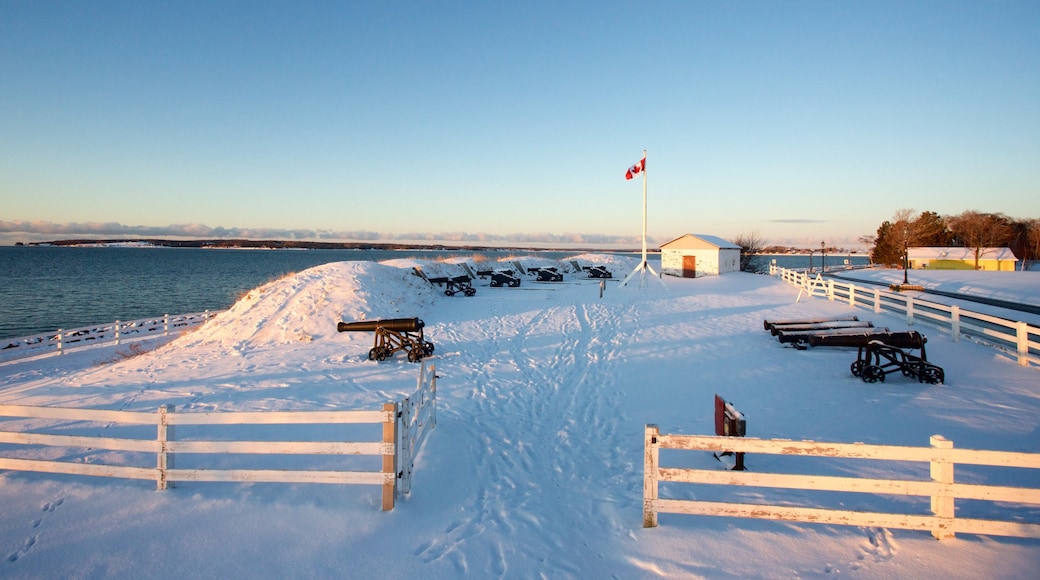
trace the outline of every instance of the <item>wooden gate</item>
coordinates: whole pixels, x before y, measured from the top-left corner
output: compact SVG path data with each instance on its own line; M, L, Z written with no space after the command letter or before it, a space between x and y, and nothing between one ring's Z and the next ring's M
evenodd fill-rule
M683 257L682 273L682 277L691 278L696 278L696 256L688 255L684 255Z

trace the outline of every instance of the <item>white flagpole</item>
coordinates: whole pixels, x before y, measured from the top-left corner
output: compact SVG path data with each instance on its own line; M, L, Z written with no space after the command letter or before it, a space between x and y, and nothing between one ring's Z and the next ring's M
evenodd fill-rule
M643 210L642 233L642 246L641 261L640 265L629 274L620 285L625 286L638 271L641 275L641 288L646 287L646 273L648 269L655 277L657 274L649 265L647 259L647 241L646 237L647 225L647 175L646 162L647 152L645 149L642 162L643 184Z
M647 225L647 172L646 161L647 151L644 149L642 162L643 172L643 210L642 233L642 256L641 288L646 286L647 249L646 235Z

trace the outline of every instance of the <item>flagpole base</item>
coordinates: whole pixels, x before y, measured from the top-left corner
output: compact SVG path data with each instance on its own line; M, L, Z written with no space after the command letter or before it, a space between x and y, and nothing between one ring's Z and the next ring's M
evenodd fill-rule
M667 289L667 287L656 271L645 260L639 265L621 282L620 287L626 286L631 279L638 273L640 274L640 288L646 288L646 272L649 271L660 282L663 287Z

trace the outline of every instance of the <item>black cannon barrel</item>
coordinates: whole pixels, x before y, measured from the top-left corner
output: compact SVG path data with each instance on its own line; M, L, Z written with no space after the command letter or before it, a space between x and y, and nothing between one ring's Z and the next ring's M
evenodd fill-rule
M866 346L871 340L878 340L889 346L898 348L921 349L924 345L927 339L917 331L907 332L881 332L858 334L848 334L814 335L810 337L808 342L812 346L836 346L853 347Z
M797 330L793 331L781 330L777 333L777 337L780 343L810 343L813 337L844 335L860 336L864 334L868 334L889 333L889 329L885 327L883 328L844 328L821 330Z
M399 332L413 332L418 331L424 327L424 322L418 318L403 318L397 319L372 320L351 322L339 322L337 325L337 332L356 331L374 331L380 328L387 330Z

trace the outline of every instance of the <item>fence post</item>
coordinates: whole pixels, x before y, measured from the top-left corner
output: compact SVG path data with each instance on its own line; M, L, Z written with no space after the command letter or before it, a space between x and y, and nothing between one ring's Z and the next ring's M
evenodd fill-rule
M643 528L658 527L658 517L656 504L658 497L658 482L659 448L658 438L659 434L659 427L655 424L646 424L645 429L644 472Z
M876 289L873 289L873 293L874 313L876 314L881 313L881 307L880 290Z
M828 300L833 301L835 300L834 286L834 282L832 279L827 281L827 288Z
M1020 366L1028 366L1028 359L1029 349L1028 340L1029 336L1027 323L1023 321L1019 321L1017 324L1017 342L1018 362Z
M954 512L954 498L951 490L954 480L954 464L944 457L931 460L930 467L931 480L937 484L935 493L931 498L931 510L936 519L936 523L932 530L933 537L940 540L955 537L953 526ZM940 435L935 435L930 438L930 443L933 449L953 449L953 443Z
M960 330L960 307L955 305L951 307L951 333L955 342L959 342Z
M428 428L433 429L436 425L436 384L437 380L436 369L436 364L431 364L429 368L430 378L430 401L429 420L430 424Z
M58 354L63 356L64 352L63 347L63 342L64 334L63 329L59 328L57 332L57 346Z
M398 410L398 403L391 402L383 404L383 411L390 415L383 421L382 439L384 450L382 462L382 471L384 479L382 487L382 509L387 512L394 508L397 478L397 455L396 451L397 441L396 430Z
M173 468L173 456L169 453L167 444L174 435L174 430L173 426L169 425L168 414L174 411L174 405L163 405L159 407L159 418L157 438L160 446L157 462L157 469L158 473L157 482L157 490L165 490L170 486L167 479L167 470Z
M113 325L115 342L116 346L120 344L120 336L121 322L118 320L116 320Z
M405 397L400 405L400 417L398 437L399 463L401 475L400 491L404 494L410 493L410 484L415 448L414 444L417 434L412 432L411 425L413 421L414 405L410 397Z
M848 295L850 307L856 307L855 294L856 286L850 283L849 288L849 295Z
M163 322L163 336L168 336L169 334L169 314L165 312Z
M913 297L908 295L906 298L906 318L908 326L913 326L914 322L914 306L913 308L914 302Z

